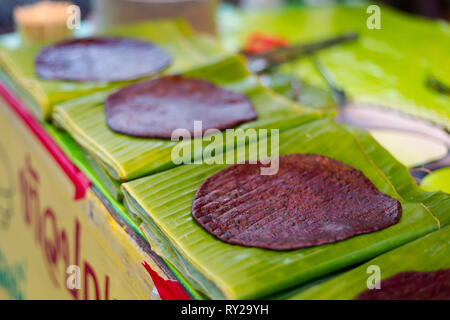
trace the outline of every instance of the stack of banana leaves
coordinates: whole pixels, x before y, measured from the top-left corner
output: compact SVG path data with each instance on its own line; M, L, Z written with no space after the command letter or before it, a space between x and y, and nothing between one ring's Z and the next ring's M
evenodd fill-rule
M183 149L178 142L164 139L132 137L111 131L105 122L104 101L111 91L105 91L55 105L53 118L57 125L65 129L84 149L88 151L100 166L104 175L114 180L123 182L174 167L177 162L185 163L191 160L195 162L194 156L198 154L203 157L203 150L211 142L198 138L182 141L182 144L192 145L191 152L172 154L175 146ZM258 116L257 120L248 122L237 127L243 129L267 129L269 134L271 129L283 130L290 127L322 117L324 112L303 107L263 87L258 81L256 77L247 71L242 57L232 55L211 64L185 72L185 76L204 79L228 89L245 94L252 102ZM223 144L224 150L227 144Z
M127 81L118 81L114 82L96 81L81 82L43 79L36 75L35 66L36 55L48 44L30 45L24 45L17 48L3 48L0 52L0 60L1 80L8 85L20 99L25 102L36 117L41 120L49 119L55 104L92 93L120 87L130 83ZM193 35L188 24L181 20L169 20L156 23L141 23L113 28L104 32L104 36L135 38L147 41L152 41L157 43L173 56L173 62L165 72L181 72L217 59L225 54L224 49L208 37Z
M417 186L407 167L398 161L367 132L333 121L334 111L330 111L329 102L320 89L309 87L309 106L302 105L262 85L257 77L248 71L244 56L227 52L215 40L193 34L182 21L158 21L118 27L104 34L136 38L158 44L171 54L173 62L162 74L180 74L186 77L205 80L218 87L244 95L252 104L257 117L236 126L232 144L228 144L226 133L222 131L211 153L211 140L200 137L178 141L168 139L131 136L113 131L106 122L105 101L120 88L145 79L122 82L83 82L43 80L36 75L34 60L43 46L0 50L0 78L32 111L73 162L85 172L100 192L135 230L148 240L153 250L165 259L195 298L230 299L271 298L319 298L327 294L334 298L354 298L366 287L365 264L347 272L342 272L374 258L369 264L380 265L382 278L404 271L426 271L449 267L444 260L434 263L446 248L431 249L439 243L448 245L448 226L450 222L450 195L439 191L429 192ZM402 208L401 217L395 224L377 231L356 235L336 242L282 251L231 244L218 239L195 221L191 212L195 194L205 180L231 166L231 162L255 160L278 155L255 152L262 145L280 155L295 154L315 154L331 158L360 171L378 191L398 201ZM434 121L449 121L447 110L438 98L429 110L414 106L412 113L419 113ZM345 61L351 53L338 48L334 61ZM391 260L406 260L406 254L414 257L398 268L390 264ZM304 20L291 13L297 24ZM335 11L322 10L330 15L334 17ZM339 30L324 28L329 34ZM343 23L352 17L344 14ZM437 75L439 69L431 68ZM383 100L386 105L393 101ZM392 98L387 92L385 97Z
M206 179L227 165L200 165L190 164L123 184L126 207L143 220L143 228L154 250L171 261L196 289L212 299L238 299L267 298L277 293L362 262L450 224L450 195L440 192L429 193L422 190L416 185L407 168L398 162L367 133L350 127L334 123L331 118L325 117L279 133L279 155L301 153L321 154L349 165L361 171L382 192L400 201L403 211L400 221L395 225L380 231L357 236L343 241L314 247L281 252L228 244L217 239L196 223L191 215L192 203L197 190ZM249 148L240 148L235 155L238 159L240 152L245 154Z
M445 270L450 268L450 227L445 227L438 231L429 234L421 238L389 252L381 255L358 267L334 277L333 279L316 285L302 288L296 293L290 296L289 299L353 299L363 292L367 290L367 280L370 274L374 274L373 269L377 272L381 281L405 272L435 272L441 270Z

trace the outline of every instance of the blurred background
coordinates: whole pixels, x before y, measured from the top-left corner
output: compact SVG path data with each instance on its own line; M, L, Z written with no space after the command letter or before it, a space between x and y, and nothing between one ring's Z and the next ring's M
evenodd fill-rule
M38 0L0 0L0 33L8 33L14 31L14 26L13 11L16 6L20 6L35 3L40 1ZM70 2L77 4L81 8L82 14L82 18L85 19L88 17L91 9L91 2L96 0L73 0ZM61 0L55 0L56 2Z
M382 1L374 1L388 4L401 10L434 19L443 19L450 20L450 0L386 0ZM356 0L351 1L345 0L255 0L224 0L220 2L232 4L233 5L253 8L287 4L294 5L326 4L344 2L360 2ZM0 0L0 33L8 33L14 31L13 9L17 6L35 3L40 0ZM105 2L105 0L74 0L70 1L78 5L81 9L82 19L88 19L92 17L92 12L97 2ZM155 2L172 1L174 0L132 0L135 2ZM119 1L117 0L106 0L107 1ZM53 0L56 1L64 1L62 0ZM125 2L127 0L119 0Z

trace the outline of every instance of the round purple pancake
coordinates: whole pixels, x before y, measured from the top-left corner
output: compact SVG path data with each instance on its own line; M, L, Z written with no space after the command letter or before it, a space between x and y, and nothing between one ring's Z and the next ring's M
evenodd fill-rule
M169 54L161 48L152 43L140 41L132 39L109 37L97 38L85 38L70 40L49 46L40 51L36 58L35 63L36 72L38 76L44 79L79 81L104 81L108 82L117 81L132 80L151 75L156 73L168 66L171 62L171 58Z
M336 242L360 234L367 233L382 229L397 223L401 216L402 208L398 201L380 192L360 171L332 159L317 154L292 154L279 157L279 171L273 175L260 175L261 164L235 164L220 171L205 180L197 191L192 204L192 216L203 228L222 241L232 244L276 250L290 250Z
M358 295L355 299L362 300L450 300L450 269L446 269L429 272L414 272L416 271L403 272L382 280L380 284L380 289L367 290Z
M194 131L194 121L202 121L202 134L208 129L214 128L220 130L233 127L239 124L256 119L257 115L251 103L247 97L239 93L220 88L207 81L175 75L161 77L125 87L109 96L106 101L105 106L106 120L110 129L117 132L138 137L161 138L170 139L173 131L180 128L188 130L192 136L201 134Z

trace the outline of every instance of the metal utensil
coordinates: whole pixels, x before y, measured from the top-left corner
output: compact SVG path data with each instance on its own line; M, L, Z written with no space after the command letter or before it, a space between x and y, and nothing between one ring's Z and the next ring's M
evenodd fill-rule
M343 43L354 41L358 38L358 34L354 32L349 32L342 35L315 42L295 45L283 48L278 48L265 53L253 54L246 54L247 58L247 64L250 70L255 73L262 73L283 63L294 60L304 55L310 54L322 49L328 48Z

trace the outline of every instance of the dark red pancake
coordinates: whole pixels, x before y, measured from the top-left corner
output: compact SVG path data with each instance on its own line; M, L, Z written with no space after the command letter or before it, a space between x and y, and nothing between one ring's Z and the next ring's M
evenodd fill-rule
M37 75L44 79L79 81L104 81L108 82L130 80L136 79L154 74L160 71L166 67L171 63L171 58L169 54L161 48L151 43L125 38L106 37L102 38L88 38L76 39L63 42L45 48L36 56L35 65Z
M418 272L412 271L399 273L381 281L380 285L380 289L367 290L358 295L355 299L362 300L450 300L450 269L440 270L430 272Z
M398 222L402 211L401 204L396 200L380 192L360 171L332 159L317 154L292 154L279 157L279 172L274 175L260 175L261 164L236 164L224 169L205 180L198 190L194 198L192 208L192 216L202 227L222 241L232 244L276 250L290 250L336 242L359 234L368 233L388 227Z
M220 88L209 82L177 75L161 77L126 87L110 95L107 99L105 104L106 120L109 128L117 132L133 136L170 139L173 131L179 128L187 129L194 137L194 121L202 121L202 133L211 128L220 130L232 127L242 123L256 119L257 115L250 101L242 94Z

